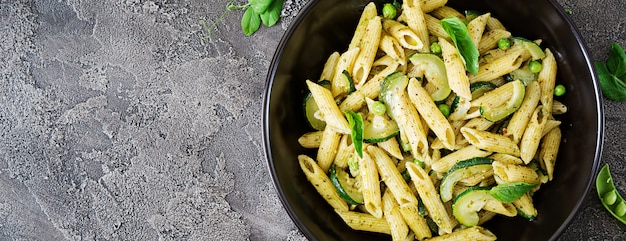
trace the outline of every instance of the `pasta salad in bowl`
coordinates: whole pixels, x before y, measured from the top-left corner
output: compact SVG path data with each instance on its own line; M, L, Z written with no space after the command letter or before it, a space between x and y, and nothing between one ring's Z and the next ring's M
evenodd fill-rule
M556 2L537 0L521 3L517 1L456 1L434 0L376 1L344 1L321 0L310 2L284 35L269 71L264 113L264 135L269 168L280 197L289 215L307 238L315 240L355 240L366 239L415 240L555 240L572 218L588 190L598 164L603 132L603 117L598 85L581 39Z

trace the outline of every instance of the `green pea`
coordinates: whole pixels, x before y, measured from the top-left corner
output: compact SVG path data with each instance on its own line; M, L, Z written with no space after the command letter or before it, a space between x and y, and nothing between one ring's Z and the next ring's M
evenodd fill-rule
M558 84L560 85L555 86L554 93L555 96L563 96L566 92L566 88L562 84Z
M385 104L379 101L374 101L376 102L373 102L371 107L372 109L373 114L377 115L381 115L385 114L386 110L386 108Z
M506 38L503 38L499 40L497 46L498 44L498 48L502 50L506 50L510 48L511 46L511 42L510 40Z
M439 103L438 108L441 112L446 118L450 115L450 111L451 111L449 106L445 104L440 104Z
M609 192L604 195L603 200L607 205L612 205L616 202L617 198L617 194L616 194L615 190Z
M615 214L620 217L625 215L626 213L626 203L624 202L620 202L615 208Z
M433 42L430 47L430 51L434 54L441 54L442 52L441 46L437 43L439 42Z
M397 14L397 10L395 6L394 5L390 3L385 3L382 10L383 16L384 18L391 19L395 19Z
M539 73L542 69L542 65L539 61L535 60L534 60L530 62L528 67L531 72L534 73Z
M418 165L422 168L425 168L425 163L422 161L418 159L416 159L415 158L414 163Z

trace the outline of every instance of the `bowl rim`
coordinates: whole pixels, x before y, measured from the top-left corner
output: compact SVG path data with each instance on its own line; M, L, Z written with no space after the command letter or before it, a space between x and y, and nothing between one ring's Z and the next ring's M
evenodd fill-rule
M272 183L285 210L292 221L308 240L318 240L311 231L299 218L295 213L295 210L287 200L283 188L279 185L273 159L270 141L269 118L271 90L274 82L278 66L282 57L283 50L301 22L305 19L312 10L321 0L309 0L302 8L286 29L281 38L276 48L268 69L263 95L262 106L263 110L261 117L262 124L263 150L267 165L267 169L271 176ZM602 155L604 140L605 119L604 116L604 102L598 80L596 70L580 31L561 5L555 0L548 0L561 19L565 21L569 29L575 38L579 48L583 56L588 69L592 73L591 78L593 86L594 97L596 101L597 116L595 118L598 124L596 129L597 137L595 141L595 150L593 163L589 172L589 178L586 183L582 198L578 199L572 210L556 231L552 235L549 240L557 240L572 222L579 212L583 202L591 189L598 172Z

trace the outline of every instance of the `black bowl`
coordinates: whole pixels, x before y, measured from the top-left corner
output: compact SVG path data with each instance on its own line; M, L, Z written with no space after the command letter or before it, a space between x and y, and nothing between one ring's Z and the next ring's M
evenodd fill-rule
M554 180L545 185L535 194L534 199L539 214L536 220L531 222L518 217L513 218L499 217L486 223L486 227L496 234L499 240L556 240L573 218L589 188L597 170L602 147L604 119L601 94L591 61L581 37L572 23L556 1L536 0L523 1L515 0L452 0L447 4L459 10L471 9L490 12L502 22L514 36L521 36L532 39L543 38L542 46L552 49L558 62L557 82L566 86L568 94L558 99L568 105L570 111L558 117L562 122L563 139L557 161ZM315 154L303 148L296 142L299 136L311 130L306 123L302 111L302 100L306 92L305 79L318 79L325 60L334 51L345 51L352 35L361 12L369 0L338 1L334 0L311 0L301 12L284 35L275 54L268 73L263 116L265 149L270 172L280 198L290 217L305 236L311 240L389 240L389 236L351 230L321 197L306 179L297 161L297 154ZM375 0L379 8L385 1Z

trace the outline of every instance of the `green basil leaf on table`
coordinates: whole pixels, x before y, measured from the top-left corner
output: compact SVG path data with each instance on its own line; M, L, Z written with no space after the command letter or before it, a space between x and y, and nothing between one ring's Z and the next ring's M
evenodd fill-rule
M254 9L255 12L260 14L261 13L265 12L270 6L275 1L271 0L249 0L250 8Z
M262 21L264 25L270 27L274 25L278 22L282 10L283 0L274 0L266 11L262 12L260 16Z
M259 13L255 12L253 8L248 8L244 13L241 20L241 25L245 35L249 36L251 35L259 29L261 23L261 19Z
M607 63L608 70L614 75L619 78L622 79L626 78L626 54L619 44L615 43L612 43L610 54Z
M616 101L626 101L626 83L622 80L621 80L615 75L611 74L606 63L597 61L599 62L595 62L595 65L601 88L603 95L609 99Z
M453 41L458 50L465 64L466 68L470 73L475 74L478 72L479 64L478 62L479 52L476 45L473 42L470 36L466 25L459 19L455 17L448 17L440 20L440 24Z

